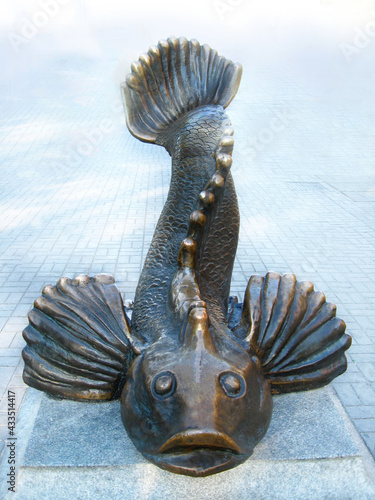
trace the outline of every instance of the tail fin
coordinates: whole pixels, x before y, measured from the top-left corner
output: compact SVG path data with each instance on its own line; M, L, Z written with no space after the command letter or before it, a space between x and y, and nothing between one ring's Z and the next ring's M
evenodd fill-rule
M213 104L227 107L237 93L242 74L242 66L224 58L207 45L200 45L198 41L172 37L167 40L160 41L157 46L151 47L147 53L141 56L138 61L132 64L132 71L121 86L128 128L133 135L142 141L155 143L159 134L167 127L185 113L199 106Z

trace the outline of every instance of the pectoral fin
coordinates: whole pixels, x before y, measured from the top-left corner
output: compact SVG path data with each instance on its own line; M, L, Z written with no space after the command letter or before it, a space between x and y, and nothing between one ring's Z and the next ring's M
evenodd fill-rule
M121 297L112 277L108 275L98 275L93 278L85 275L81 275L73 280L66 278L60 279L56 286L48 286L43 289L42 296L35 301L34 307L29 314L29 324L23 332L27 345L22 352L25 365L23 376L24 380L28 385L56 396L79 400L107 400L117 397L125 379L127 368L138 351L135 340L130 333L130 325L125 313Z
M257 355L261 361L265 377L270 381L273 393L277 393L311 389L325 385L346 370L347 363L345 353L351 344L351 337L345 333L345 322L336 317L336 306L327 302L323 293L314 291L313 285L309 282L298 282L293 274L280 275L276 273L269 273L264 277L252 275L246 290L241 319L234 329L236 335L249 351Z

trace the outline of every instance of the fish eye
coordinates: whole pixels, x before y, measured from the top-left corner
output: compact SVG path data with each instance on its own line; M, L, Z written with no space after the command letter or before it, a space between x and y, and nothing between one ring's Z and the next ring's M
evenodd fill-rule
M162 372L155 376L152 382L152 393L155 398L160 399L166 399L174 393L176 386L176 380L174 376L171 372Z
M232 372L224 372L219 377L220 384L223 390L227 396L232 398L236 398L240 397L244 395L246 391L246 383L242 375Z

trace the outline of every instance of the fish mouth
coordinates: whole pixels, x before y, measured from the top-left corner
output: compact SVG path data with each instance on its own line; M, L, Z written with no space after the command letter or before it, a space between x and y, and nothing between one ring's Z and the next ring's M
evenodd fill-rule
M197 477L202 477L229 469L243 462L249 456L242 453L235 441L225 434L220 432L213 432L198 430L188 430L178 433L167 440L160 448L158 454L152 457L152 461L157 465L174 473L182 474Z
M220 432L208 432L193 430L185 430L187 431L180 432L176 434L169 439L160 447L159 452L162 453L169 453L175 450L181 450L201 448L207 448L215 450L227 450L236 453L240 453L240 449L236 443L231 438L225 434Z

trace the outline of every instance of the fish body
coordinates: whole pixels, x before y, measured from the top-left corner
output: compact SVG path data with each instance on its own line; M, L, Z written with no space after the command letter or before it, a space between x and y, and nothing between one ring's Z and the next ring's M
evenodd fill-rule
M237 92L243 68L194 40L171 38L153 47L136 62L122 87L129 131L138 139L165 147L172 158L171 185L137 286L131 323L126 315L121 297L112 277L79 275L73 280L62 277L55 286L45 287L29 315L29 326L23 331L27 345L23 351L25 383L56 396L79 400L108 400L121 397L121 417L128 434L139 451L156 465L172 472L194 476L205 476L234 467L248 458L267 431L272 415L272 394L315 388L326 384L346 370L345 352L352 340L345 333L345 323L336 317L336 308L309 282L298 282L293 274L280 275L273 272L250 278L242 305L229 301L230 283L238 241L239 215L237 200L230 168L232 163L233 129L225 110Z

